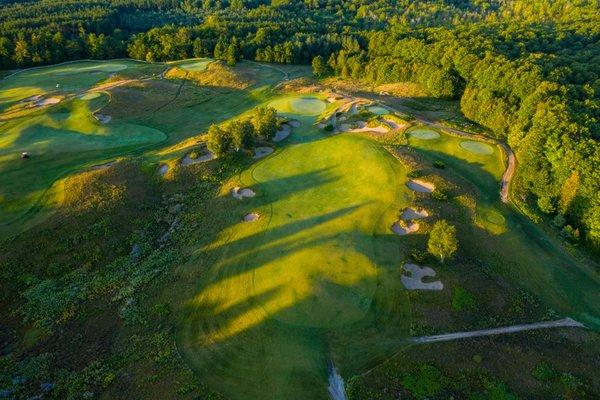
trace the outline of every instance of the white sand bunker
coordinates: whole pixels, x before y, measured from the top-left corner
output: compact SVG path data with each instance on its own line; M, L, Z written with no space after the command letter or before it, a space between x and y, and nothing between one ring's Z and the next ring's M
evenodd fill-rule
M411 273L411 277L403 275L401 278L403 285L409 290L442 290L444 286L442 282L438 281L430 282L423 282L422 279L426 277L436 277L436 272L432 268L428 267L424 267L422 268L417 265L413 264L406 264L402 267L405 271Z
M208 151L206 153L196 158L191 158L189 154L188 154L183 158L181 162L181 166L186 166L199 163L206 162L210 161L215 159L216 157L212 152Z
M235 198L239 200L241 200L244 198L251 198L255 196L256 194L254 191L248 188L241 189L238 187L234 187L231 191L231 195Z
M159 168L158 170L158 174L161 176L165 176L169 169L169 166L166 164L162 164Z
M33 102L32 106L35 107L39 107L39 108L48 106L58 104L62 99L58 97L51 97L49 98L39 98Z
M396 234L402 236L417 232L419 230L420 226L418 222L410 221L399 220L391 226L391 230Z
M301 122L297 120L290 120L289 123L290 126L294 128L297 128L301 126Z
M256 213L257 212L252 212L252 213L245 215L243 219L244 222L252 222L256 221L260 218L260 214Z
M94 116L100 123L105 124L109 123L112 119L112 117L108 115L100 114L94 114Z
M282 141L287 138L290 134L291 133L291 129L290 125L286 124L282 124L280 128L276 133L273 139L274 142L278 142Z
M255 154L253 158L256 159L262 158L272 153L273 153L274 149L270 147L259 147L255 148Z
M407 207L409 208L405 208L401 214L400 219L403 220L408 221L417 219L421 219L425 218L429 216L429 212L426 210L421 208L417 209L412 207Z
M465 150L474 154L483 155L491 155L494 151L493 147L488 144L480 142L474 141L462 141L459 145L461 149Z
M435 189L435 185L432 183L417 179L412 179L408 181L407 186L412 190L422 193L432 193Z

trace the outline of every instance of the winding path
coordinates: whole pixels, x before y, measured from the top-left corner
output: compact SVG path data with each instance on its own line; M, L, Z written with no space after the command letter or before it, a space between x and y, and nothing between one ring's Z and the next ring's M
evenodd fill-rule
M543 329L566 327L586 328L583 324L570 318L564 318L564 319L552 321L518 325L474 331L458 332L453 333L427 336L415 337L409 339L410 342L417 344L457 340L461 339L495 335L512 333L524 331Z

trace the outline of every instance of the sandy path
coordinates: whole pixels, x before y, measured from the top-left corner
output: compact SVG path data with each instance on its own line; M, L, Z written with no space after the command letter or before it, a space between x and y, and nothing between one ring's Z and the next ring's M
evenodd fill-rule
M418 344L436 342L449 341L467 338L505 334L531 330L567 327L574 327L585 328L584 325L570 318L564 318L564 319L552 321L518 325L474 331L460 332L445 334L426 336L416 337L410 338L410 342Z

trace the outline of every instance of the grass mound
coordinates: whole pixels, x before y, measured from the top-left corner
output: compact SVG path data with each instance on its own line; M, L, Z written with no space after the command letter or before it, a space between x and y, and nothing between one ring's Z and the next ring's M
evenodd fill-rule
M472 141L463 141L459 143L460 148L475 154L480 155L493 155L494 151L493 147L489 144L476 141Z

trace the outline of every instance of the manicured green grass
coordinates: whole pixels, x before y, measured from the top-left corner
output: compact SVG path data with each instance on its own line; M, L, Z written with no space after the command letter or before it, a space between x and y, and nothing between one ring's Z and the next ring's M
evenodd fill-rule
M464 148L464 139L442 134L439 139L429 140L420 140L409 133L409 143L430 162L443 161L447 167L444 173L451 177L456 177L466 184L475 195L476 202L474 227L469 227L469 237L462 240L463 245L467 247L472 255L498 272L511 279L513 283L533 292L555 310L579 320L595 328L599 328L600 304L596 300L600 279L591 260L583 258L577 258L566 251L564 244L560 240L520 214L513 208L501 203L498 195L501 177L505 167L499 147L483 143L473 142L477 150L483 145L486 151L493 149L492 154L484 154L480 151L474 152ZM478 227L494 235L490 238L477 232Z
M358 372L401 348L401 339L407 336L410 319L407 296L396 276L401 256L397 239L388 229L399 210L413 198L404 185L405 169L378 144L360 136L343 135L327 137L309 123L315 118L304 116L302 128L294 129L289 145L242 173L238 181L230 184L252 187L258 196L236 203L227 212L238 220L222 234L222 240L211 246L217 254L216 261L198 287L197 295L189 303L189 314L182 326L181 348L201 379L232 398L326 398L327 362L331 356L349 374ZM258 222L242 223L243 214L256 211L262 216ZM281 100L294 104L294 99L287 97Z
M85 93L91 88L107 80L114 73L125 79L147 78L165 69L164 64L153 64L124 60L112 62L79 62L22 71L0 82L0 111L10 109L0 121L2 132L0 136L0 236L11 235L37 221L33 214L51 210L60 203L60 179L90 166L112 160L122 155L143 155L153 160L167 159L173 155L160 153L167 146L205 131L211 123L224 121L248 111L272 96L271 89L283 76L283 71L255 64L240 64L245 76L252 77L252 85L246 90L201 86L185 81L154 79L112 89L107 93ZM33 95L62 98L59 104L42 108L24 108L17 102ZM102 124L93 117L94 112L109 116L113 119L107 124ZM21 161L20 153L27 151L32 158Z
M369 108L368 106L368 111L374 114L379 115L385 115L390 113L391 112L387 109L383 107L379 106L370 106Z

